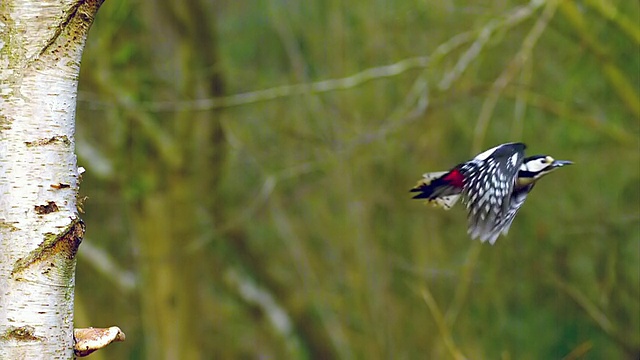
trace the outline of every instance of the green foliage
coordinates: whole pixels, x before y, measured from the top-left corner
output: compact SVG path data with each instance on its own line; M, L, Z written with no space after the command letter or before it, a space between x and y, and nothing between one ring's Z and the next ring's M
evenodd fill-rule
M154 57L164 45L139 6L125 2L105 2L90 36L84 58L77 134L113 165L113 171L100 177L92 173L93 153L80 153L80 164L88 168L82 187L88 197L85 219L89 241L111 253L120 266L137 274L153 267L140 244L140 204L152 197L180 191L198 211L192 216L171 212L170 219L192 229L188 237L175 240L181 256L203 265L206 280L194 278L193 294L206 305L199 308L203 358L271 357L276 358L445 358L449 357L522 359L633 358L640 354L640 191L639 114L631 99L640 92L638 39L626 24L637 20L640 7L633 1L487 1L479 3L428 1L378 1L347 4L339 1L269 2L219 2L211 15L218 43L218 62L169 72L197 49L166 58ZM492 247L468 241L463 207L443 213L410 200L408 190L423 172L443 170L490 146L507 141L525 141L530 153L548 153L557 158L573 160L575 165L546 177L536 186L508 235ZM99 281L91 264L81 263L78 275L79 300L90 310L89 324L117 323L128 333L126 344L111 346L109 358L146 357L142 294L147 290L143 281L125 300L104 289L112 283ZM428 64L330 91L268 90L279 86L342 79L372 68L419 56L429 56ZM259 98L228 106L234 98L224 98L214 106L197 107L192 101L199 93L181 92L172 80L191 75L194 89L209 86L197 77L214 71L223 75L225 95L268 89ZM292 322L290 333L275 326L266 302L251 302L227 275L230 271L271 295ZM224 135L218 143L206 142L184 129L204 122L219 124ZM214 149L223 159L217 166L191 166L192 155ZM204 190L180 181L193 178L214 178Z

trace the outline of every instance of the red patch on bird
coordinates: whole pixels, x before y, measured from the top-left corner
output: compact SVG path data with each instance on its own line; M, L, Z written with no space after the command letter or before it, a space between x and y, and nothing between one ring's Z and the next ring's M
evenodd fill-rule
M462 188L463 188L464 184L464 177L460 172L459 170L455 169L453 169L447 174L443 177L443 180L447 181L450 185L455 187Z

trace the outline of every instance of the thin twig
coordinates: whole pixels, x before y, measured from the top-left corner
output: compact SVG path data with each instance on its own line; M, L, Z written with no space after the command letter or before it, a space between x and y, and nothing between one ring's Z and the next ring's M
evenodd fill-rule
M422 296L430 311L442 338L445 346L451 355L455 360L462 360L466 358L462 353L456 346L449 329L435 300L430 292L425 285L421 292Z
M480 242L473 242L470 247L465 259L458 284L456 288L454 297L451 304L447 310L445 317L446 324L450 327L453 327L462 308L466 300L471 287L471 284L474 278L473 273L483 246Z
M469 48L459 59L453 69L444 75L438 86L439 90L444 91L449 89L454 81L460 77L472 62L477 57L488 42L493 34L498 30L504 30L519 24L533 15L537 9L543 5L545 1L537 0L532 0L528 5L516 8L507 14L501 19L494 19L483 26L477 33L475 40Z
M97 85L102 91L102 93L110 95L124 112L123 117L127 118L140 127L146 139L148 139L161 157L164 163L169 165L173 168L179 167L182 162L181 153L173 136L160 126L153 115L140 109L137 102L127 89L115 82L111 82L110 78L106 76L97 76L95 80Z
M636 45L640 45L640 30L637 23L637 17L635 22L631 20L618 10L615 5L606 0L588 0L584 3L599 12L602 17L607 19L614 23L622 32L636 43Z
M562 359L563 360L573 360L580 359L584 358L587 353L593 348L593 343L590 341L586 341L582 343L581 343Z
M240 227L252 218L264 204L266 204L273 192L277 184L277 177L270 175L265 178L263 185L257 195L252 197L253 201L249 204L243 207L241 213L235 216L218 228L211 228L185 246L185 250L190 253L200 251L207 244L213 241L218 237L232 230Z
M551 273L551 279L557 288L561 290L574 300L594 321L605 333L614 338L616 333L615 329L612 323L604 313L585 295L577 288L565 282L555 275Z
M522 139L525 117L528 103L526 101L525 94L521 91L516 91L514 105L514 118L511 130L511 140L514 141ZM533 62L529 61L522 65L523 67L520 76L519 83L526 87L531 83L533 71Z
M541 110L552 114L562 119L574 122L582 126L597 132L615 141L620 144L629 145L637 145L637 135L635 135L628 130L610 121L603 121L593 116L592 114L582 113L572 108L565 103L543 96L543 95L521 89L516 91L529 106L535 107ZM505 92L504 97L510 97L515 96L509 92Z
M558 4L558 0L549 0L542 14L538 19L524 40L520 49L509 64L501 74L495 81L481 109L476 125L472 149L474 154L481 151L486 132L495 107L503 91L521 69L526 62L530 60L533 49L556 11Z
M425 68L429 63L429 56L421 56L404 59L390 65L370 68L347 77L335 79L331 79L310 83L280 86L267 89L248 92L223 97L185 101L155 102L141 104L142 107L148 110L157 112L182 110L186 109L197 111L225 108L298 95L322 93L353 88L373 80L393 77L414 69Z
M82 244L80 253L78 258L114 284L117 289L124 293L129 293L136 289L136 277L134 273L123 268L115 261L109 253L97 247L92 245L91 241L85 239Z
M600 42L598 38L593 35L594 33L590 28L590 22L586 19L576 3L572 1L562 1L560 5L561 13L567 18L568 22L574 29L576 34L580 39L588 50L594 55L602 69L602 73L622 102L626 107L636 118L640 118L640 96L636 91L634 84L630 81L630 77L625 74L613 61L605 45Z
M240 298L249 304L260 309L269 321L270 324L277 334L281 336L287 346L291 356L298 357L302 354L302 348L298 337L294 328L293 321L286 308L277 302L276 298L268 288L259 285L249 277L233 269L228 269L224 275L224 279L227 284L236 291Z

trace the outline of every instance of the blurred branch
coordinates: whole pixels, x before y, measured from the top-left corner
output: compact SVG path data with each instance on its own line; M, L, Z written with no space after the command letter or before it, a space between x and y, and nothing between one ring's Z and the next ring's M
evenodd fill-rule
M115 97L119 106L129 109L139 107L147 111L160 112L183 111L200 111L232 107L237 106L282 98L307 94L315 94L354 88L370 81L393 77L415 69L424 69L432 63L436 63L454 50L466 43L475 40L474 44L459 60L453 70L447 73L439 85L441 90L448 88L464 71L496 30L503 30L516 25L530 17L545 2L541 0L531 0L528 5L516 8L501 19L491 21L481 29L458 34L438 46L430 56L421 56L404 59L389 65L369 68L355 74L342 78L324 80L316 82L281 86L260 90L213 98L181 101L155 101L135 104L120 97ZM85 94L80 94L79 101L88 102L95 106L101 105L108 108L112 104L101 104L96 101L87 99L91 96ZM140 122L144 125L149 122Z
M296 231L293 223L284 209L279 198L275 197L270 203L270 213L277 232L285 247L290 253L290 257L293 262L293 267L290 271L295 271L299 277L302 288L297 291L305 291L312 300L312 305L319 314L318 318L329 342L329 346L336 352L339 358L354 358L351 347L346 341L347 336L345 335L342 321L338 319L336 313L327 306L319 301L318 291L320 282L317 272L313 268L310 258L314 255L306 251L304 247L305 242L301 240Z
M455 360L462 360L466 358L460 351L456 346L449 329L435 300L432 295L428 289L425 285L421 292L422 296L430 311L439 330L445 346L451 355Z
M569 360L584 359L586 354L593 348L593 343L590 341L586 341L582 343L581 343L562 359L563 360Z
M475 128L472 150L474 154L480 152L482 148L482 144L484 140L488 126L496 104L505 88L522 68L526 62L530 60L532 51L540 37L546 28L549 22L555 13L558 5L558 0L548 0L544 10L524 40L520 49L505 69L495 81L486 99L483 103Z
M538 0L532 0L528 5L516 8L500 19L493 20L479 30L471 31L459 34L437 47L431 56L430 63L432 67L453 50L466 43L475 40L468 50L461 56L453 69L445 74L438 86L441 91L446 90L461 76L473 59L475 59L496 30L503 30L515 26L533 15L537 9L546 2ZM396 109L382 127L373 133L368 133L360 137L352 143L352 146L368 143L384 137L395 130L414 121L425 112L429 104L429 89L425 74L418 76L405 100L401 106ZM524 57L521 62L528 60L531 49L544 28L537 29L535 25L522 47L529 52L521 51L516 57L516 61L520 57ZM537 31L535 39L530 34ZM558 2L554 0L554 5Z
M289 4L283 1L268 1L268 19L278 35L281 41L283 47L288 57L293 70L294 75L298 81L307 81L306 70L306 65L299 44L298 39L296 39L288 17L289 13Z
M120 291L124 293L129 293L135 290L136 284L136 277L133 272L121 268L107 252L102 249L93 246L91 242L85 239L82 244L79 254L79 259L84 262L112 283Z
M640 118L640 97L629 80L628 76L614 64L604 46L600 44L593 34L586 19L573 1L561 1L560 9L570 23L574 28L577 36L581 39L584 44L594 55L602 68L604 76L609 82L613 89L618 95L627 108L636 118Z
M440 90L444 90L454 83L464 71L470 62L479 52L492 33L499 29L504 29L514 26L528 18L543 2L536 0L532 0L528 6L519 7L512 11L501 19L492 21L482 29L460 33L441 44L433 51L428 61L431 69L450 53L464 44L475 40L470 49L459 60L454 69L446 74L439 84ZM401 105L395 109L382 126L373 132L369 132L360 136L348 146L348 150L352 150L360 145L370 143L384 138L394 131L413 122L426 112L430 102L429 93L429 85L427 81L426 70L422 74L418 75L410 91Z
M454 81L456 81L464 72L475 58L479 55L481 51L488 42L493 34L498 30L505 30L518 24L532 16L538 8L545 4L545 0L531 0L528 5L516 8L507 14L501 19L495 19L489 22L478 31L474 31L461 34L459 36L469 37L474 36L475 40L469 48L459 59L453 69L445 74L438 86L441 91L448 90Z
M536 93L521 90L516 93L522 95L524 100L531 106L536 107L542 110L553 114L562 119L573 121L593 130L603 134L621 144L628 145L633 145L637 143L637 136L622 128L610 122L599 120L588 114L583 114L573 109L564 103L552 99ZM509 97L514 95L506 91L505 96Z
M531 14L545 2L538 0L531 0L529 5L517 8L500 20L494 20L482 29L458 34L438 46L430 56L421 56L404 59L392 64L370 68L343 78L331 79L316 82L281 86L227 96L204 99L180 101L158 101L141 103L140 107L153 112L194 110L199 111L231 107L305 94L321 93L354 88L370 81L397 76L411 70L427 68L432 62L437 62L456 49L469 41L491 35L494 31L514 26L531 16ZM448 86L458 78L467 66L470 55L460 59L454 71L447 73L441 83L441 89L443 83ZM88 102L95 106L101 105L98 101L88 99L89 94L81 94L79 101ZM119 98L118 105L129 109L137 105ZM101 104L106 108L111 104Z
M524 121L527 107L526 96L522 91L516 90L515 94L514 109L514 118L511 131L511 140L521 140L523 135ZM523 66L518 83L526 87L531 83L533 71L533 62L527 61Z
M401 60L393 64L366 69L353 75L342 78L324 80L316 82L281 86L220 97L204 99L179 101L165 101L145 102L138 104L116 97L117 103L120 107L129 109L139 107L148 111L159 112L186 111L184 110L201 111L232 107L299 95L328 92L353 88L374 80L393 77L414 69L426 68L429 64L430 56L419 56ZM79 101L89 103L95 107L109 107L113 104L90 99L91 95L87 93L80 93ZM454 44L444 43L441 48L451 48ZM451 40L460 40L457 36Z
M110 95L115 101L119 109L125 109L125 116L129 118L140 127L145 138L150 140L154 147L162 157L164 163L174 168L178 167L182 161L181 154L174 139L158 125L157 121L151 115L140 108L136 100L124 89L116 82L111 81L112 78L105 75L95 77L96 86L99 87L102 93Z
M591 7L599 13L603 17L609 20L619 27L621 31L634 41L636 44L640 44L640 29L638 26L637 22L630 21L627 17L620 13L616 7L607 0L588 0L584 3Z
M614 326L605 313L600 310L597 305L593 302L576 287L564 281L553 273L550 274L552 283L559 289L575 301L608 336L624 347L626 351L632 354L636 351L635 348L639 345L631 342L616 330Z
M428 82L420 75L414 83L409 93L401 105L395 109L393 113L389 116L381 126L374 130L363 134L359 136L347 145L346 153L349 153L358 147L362 145L374 142L385 138L395 131L419 119L421 115L425 113L429 104L429 91Z
M416 264L400 256L389 254L388 256L394 268L402 271L409 275L417 277L424 280L445 280L457 283L459 271L457 269L443 268L426 268L417 266Z
M244 206L239 214L233 217L218 228L211 227L197 238L185 246L186 251L189 253L201 250L204 246L220 236L234 229L242 227L245 222L251 220L255 214L267 201L271 195L277 183L277 178L272 175L266 176L266 178L259 192L256 196L252 196L253 200L251 204Z
M274 330L278 334L283 338L288 351L292 358L299 358L303 356L303 350L300 342L295 333L291 319L285 308L279 305L268 289L261 287L249 278L233 270L226 270L224 279L239 295L244 301L259 308L266 317Z
M100 178L110 178L113 174L113 166L111 160L105 156L100 150L90 144L82 137L78 137L76 141L76 150L81 160L89 163L84 165L94 174Z
M475 240L471 245L465 259L462 269L460 279L456 288L455 294L454 298L445 315L445 322L449 327L453 327L470 291L471 284L474 279L473 272L477 263L483 244Z
M279 37L291 65L294 82L305 83L310 81L308 74L308 65L303 54L300 39L296 35L291 23L291 7L288 1L268 1L268 11L267 11L269 22ZM303 94L304 107L308 109L308 116L313 117L317 117L327 110L323 108L322 100L310 93ZM325 119L317 119L321 122Z
M604 332L610 335L614 334L614 329L613 325L604 313L578 289L570 284L565 282L554 274L550 274L553 284L574 300L579 305L580 305Z
M279 86L263 90L254 91L222 97L184 101L152 102L140 104L143 108L157 112L166 111L191 110L197 111L231 107L292 96L314 93L322 93L353 88L370 81L385 78L393 77L417 68L425 68L429 63L429 56L419 56L405 59L390 65L370 68L347 77L320 81L311 83Z

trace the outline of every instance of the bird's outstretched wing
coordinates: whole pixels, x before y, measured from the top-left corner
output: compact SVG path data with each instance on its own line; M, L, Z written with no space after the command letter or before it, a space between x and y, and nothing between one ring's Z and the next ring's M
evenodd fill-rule
M504 215L502 219L501 223L497 224L496 231L505 235L507 234L512 223L518 211L521 207L526 199L527 196L535 184L531 184L525 187L513 191L510 200L510 205L508 211Z
M468 232L472 238L479 238L482 242L489 241L492 245L504 228L509 226L515 215L515 211L509 221L505 222L511 206L511 197L518 172L524 158L524 144L517 143L501 146L488 156L484 153L462 166L461 171L465 180L463 190L463 200L466 204L468 211Z

